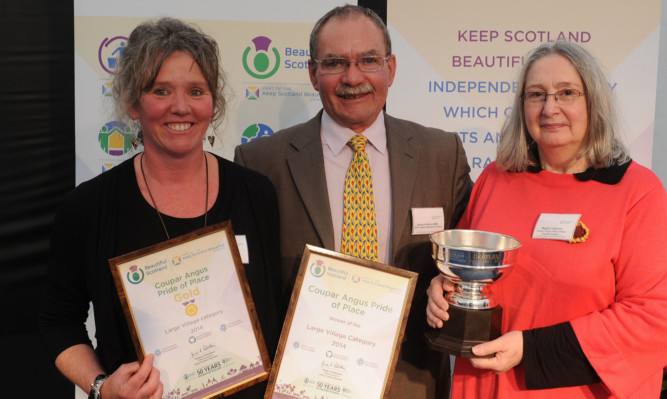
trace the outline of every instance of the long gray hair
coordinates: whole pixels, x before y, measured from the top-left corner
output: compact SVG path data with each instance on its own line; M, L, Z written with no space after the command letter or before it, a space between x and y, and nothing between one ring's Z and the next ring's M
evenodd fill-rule
M619 136L619 130L613 96L609 83L595 58L586 50L577 44L564 41L558 41L542 44L531 52L520 73L519 90L515 96L511 113L503 125L497 152L496 164L500 169L515 172L525 171L528 166L539 166L535 154L531 147L535 144L527 129L525 118L523 98L527 74L537 60L550 55L560 55L569 60L579 74L583 83L588 114L588 124L584 146L580 155L586 157L590 165L596 168L602 168L625 163L629 158L628 151Z

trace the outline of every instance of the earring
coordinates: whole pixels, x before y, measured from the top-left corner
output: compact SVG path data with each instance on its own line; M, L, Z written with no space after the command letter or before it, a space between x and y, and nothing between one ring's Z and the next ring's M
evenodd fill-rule
M143 140L143 132L141 131L138 132L137 136L131 138L130 140L135 150L136 150L138 146L142 144Z

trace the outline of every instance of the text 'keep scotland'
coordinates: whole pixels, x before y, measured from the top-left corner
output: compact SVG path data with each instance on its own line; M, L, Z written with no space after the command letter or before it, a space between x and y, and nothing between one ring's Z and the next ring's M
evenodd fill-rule
M458 31L457 39L459 43L492 43L496 42L515 43L533 43L537 44L545 42L554 42L560 40L570 41L580 43L588 43L591 39L591 33L586 31L556 31L534 30L506 30L504 31L494 30L463 29ZM468 55L459 54L452 55L451 62L452 67L459 68L508 68L512 69L523 65L525 56L519 55L496 54L476 55Z

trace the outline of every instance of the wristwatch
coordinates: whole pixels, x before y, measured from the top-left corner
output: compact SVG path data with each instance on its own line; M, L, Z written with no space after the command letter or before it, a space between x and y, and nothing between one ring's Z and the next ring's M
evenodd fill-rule
M108 376L104 374L99 374L91 384L91 388L90 393L88 397L88 399L102 399L102 397L100 393L100 389L102 385L108 377Z

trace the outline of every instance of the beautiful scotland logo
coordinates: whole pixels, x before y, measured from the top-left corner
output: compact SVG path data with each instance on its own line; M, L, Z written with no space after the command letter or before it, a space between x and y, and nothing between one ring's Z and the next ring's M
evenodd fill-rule
M264 124L258 123L249 126L245 129L242 135L241 139L241 143L244 144L251 141L264 136L271 136L274 132L270 127Z
M319 277L323 276L326 271L326 267L323 265L323 261L321 260L317 260L317 261L311 264L309 268L311 274L315 277Z
M266 79L274 75L277 71L280 65L280 55L275 46L271 46L271 39L264 36L258 36L251 40L254 46L248 46L243 53L242 61L245 71L251 76L257 79Z
M114 156L122 156L133 148L132 140L133 136L131 128L127 125L121 122L116 121L112 121L105 124L100 130L98 134L98 141L101 148L108 154Z
M142 282L145 276L143 270L137 266L133 264L128 272L126 276L128 281L132 284L138 284Z

